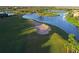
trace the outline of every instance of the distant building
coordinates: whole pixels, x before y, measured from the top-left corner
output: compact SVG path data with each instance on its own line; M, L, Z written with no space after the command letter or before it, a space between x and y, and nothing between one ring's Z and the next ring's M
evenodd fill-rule
M74 10L73 13L73 17L78 17L79 15L79 10Z
M3 13L5 12L0 12L0 17L7 17L9 15L5 13Z
M6 17L14 15L14 13L2 12L0 12L0 17Z

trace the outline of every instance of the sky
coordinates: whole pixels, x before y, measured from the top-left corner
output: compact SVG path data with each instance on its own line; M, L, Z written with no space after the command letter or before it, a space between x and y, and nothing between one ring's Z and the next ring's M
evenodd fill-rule
M79 2L78 4L79 1L77 0L0 0L0 6L6 6L10 5L11 6L79 6Z

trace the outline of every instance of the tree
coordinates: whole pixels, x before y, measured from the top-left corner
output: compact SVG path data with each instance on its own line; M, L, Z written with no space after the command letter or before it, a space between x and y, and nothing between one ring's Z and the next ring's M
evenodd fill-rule
M79 46L76 40L75 39L75 35L73 34L69 34L68 38L68 42L66 44L67 52L75 53L79 52Z
M74 38L76 36L74 34L70 34L69 37L68 41L69 41L70 46L71 50L70 48L71 52L74 52L74 48L76 44L76 42Z

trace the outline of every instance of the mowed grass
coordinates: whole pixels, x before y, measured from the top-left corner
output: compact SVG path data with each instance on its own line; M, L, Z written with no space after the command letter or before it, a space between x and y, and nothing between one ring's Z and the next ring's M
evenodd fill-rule
M51 26L51 30L49 34L45 35L36 34L38 33L36 31L33 27L33 23L32 25L31 21L27 20L24 20L22 17L22 15L18 15L9 17L1 18L0 19L0 52L65 52L64 49L63 45L65 41L63 40L67 39L67 36L68 34L62 30L55 26ZM42 45L43 45L48 41L50 40L52 41L48 43L51 44L52 43L53 44L51 49L51 46L47 47L42 47ZM58 38L55 37L58 37L54 35L52 34L57 33L59 35ZM61 50L59 49L62 48Z
M41 46L44 47L49 47L49 52L58 53L62 52L60 53L62 53L66 52L66 48L65 44L68 42L62 38L59 34L55 33L53 33L48 41Z

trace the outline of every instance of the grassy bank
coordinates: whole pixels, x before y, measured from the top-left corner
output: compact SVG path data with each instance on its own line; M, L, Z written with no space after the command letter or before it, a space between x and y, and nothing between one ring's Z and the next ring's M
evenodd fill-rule
M77 18L68 16L66 16L67 21L76 26L79 27L79 20L78 22Z

